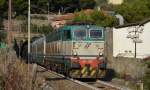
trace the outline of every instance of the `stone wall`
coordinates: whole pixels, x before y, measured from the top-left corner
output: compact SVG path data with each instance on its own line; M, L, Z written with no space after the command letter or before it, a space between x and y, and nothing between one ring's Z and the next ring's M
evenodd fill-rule
M113 68L115 71L119 76L119 77L126 78L126 77L138 80L139 79L141 79L144 75L146 66L145 65L144 61L140 59L128 58L119 57L117 58L113 58L113 60L111 64L110 68Z

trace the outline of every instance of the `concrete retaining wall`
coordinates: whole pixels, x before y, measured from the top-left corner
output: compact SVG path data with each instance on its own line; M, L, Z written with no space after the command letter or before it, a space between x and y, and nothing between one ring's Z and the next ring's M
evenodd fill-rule
M114 70L115 70L115 71L119 77L123 77L124 78L128 77L134 79L138 79L142 77L143 77L145 69L144 61L142 59L128 58L120 57L114 58L113 55L113 33L112 29L107 29L106 33L106 37L105 50L105 54L107 58L108 62L108 68L110 68Z
M117 58L113 58L113 60L111 64L110 63L110 68L113 68L115 71L119 76L119 77L126 78L130 78L138 80L142 78L144 75L146 67L144 62L142 62L144 61L140 59L128 58L119 57Z

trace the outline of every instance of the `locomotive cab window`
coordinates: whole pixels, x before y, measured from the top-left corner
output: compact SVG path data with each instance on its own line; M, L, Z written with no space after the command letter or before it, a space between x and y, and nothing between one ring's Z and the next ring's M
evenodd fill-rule
M90 30L90 38L95 39L99 39L103 38L103 34L102 30Z
M81 39L79 40L86 39L86 30L75 30L74 33L74 38L77 39Z
M71 31L69 30L64 30L64 37L63 35L64 39L65 40L70 40L71 38Z

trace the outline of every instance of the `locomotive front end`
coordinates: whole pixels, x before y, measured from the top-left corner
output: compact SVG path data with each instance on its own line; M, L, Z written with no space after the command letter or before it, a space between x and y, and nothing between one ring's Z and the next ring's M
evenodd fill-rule
M71 77L76 78L101 78L105 76L106 70L106 62L104 56L104 29L102 28L94 27L94 26L86 30L74 30L73 33L73 38L74 38L72 46L72 50L71 65L72 68L69 74Z

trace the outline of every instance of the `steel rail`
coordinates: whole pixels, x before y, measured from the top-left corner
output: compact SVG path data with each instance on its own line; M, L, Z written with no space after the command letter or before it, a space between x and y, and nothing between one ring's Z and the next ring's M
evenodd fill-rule
M98 80L95 82L93 82L93 85L88 83L89 82L84 82L70 78L63 75L50 70L46 70L48 71L55 75L66 79L80 85L84 86L93 90L102 90L102 89L95 86L94 87L94 83L97 84L104 85L105 88L112 88L118 90L132 90L126 87L122 87L116 86L112 84L102 81ZM43 66L42 68L44 68Z

